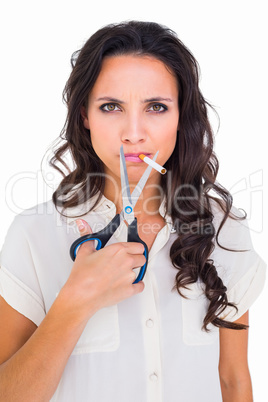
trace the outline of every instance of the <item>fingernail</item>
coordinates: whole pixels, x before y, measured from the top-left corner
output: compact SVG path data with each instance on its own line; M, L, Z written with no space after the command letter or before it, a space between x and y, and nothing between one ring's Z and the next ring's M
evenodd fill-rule
M77 220L76 219L76 223L79 230L82 231L85 229L85 222L84 224L83 220L79 220L81 219Z

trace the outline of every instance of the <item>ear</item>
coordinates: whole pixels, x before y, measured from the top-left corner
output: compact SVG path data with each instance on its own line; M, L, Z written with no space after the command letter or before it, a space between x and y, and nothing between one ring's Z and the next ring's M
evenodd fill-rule
M81 107L81 114L83 121L84 127L88 129L90 129L89 126L89 122L86 111L86 109L83 105L83 107Z

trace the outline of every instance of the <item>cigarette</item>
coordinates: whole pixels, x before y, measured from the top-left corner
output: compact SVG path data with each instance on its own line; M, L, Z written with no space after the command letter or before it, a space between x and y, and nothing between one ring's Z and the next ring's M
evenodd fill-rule
M141 159L146 163L162 174L165 174L167 170L163 167L148 157L143 154L140 154L139 157Z

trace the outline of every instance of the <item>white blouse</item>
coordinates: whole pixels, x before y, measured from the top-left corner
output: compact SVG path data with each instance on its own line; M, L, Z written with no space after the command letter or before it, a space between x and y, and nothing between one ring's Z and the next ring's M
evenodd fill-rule
M201 329L208 305L201 283L191 285L189 290L182 290L188 299L182 298L176 290L172 290L177 271L171 263L169 255L170 248L177 236L167 215L166 224L158 234L149 254L149 262L144 280L145 288L143 292L113 306L101 309L90 319L67 364L57 389L51 401L56 402L216 402L222 401L218 372L219 350L219 329L211 325L209 334ZM93 200L78 207L69 209L67 218L62 218L51 201L25 211L16 217L7 234L1 255L0 284L0 293L12 307L31 320L38 326L45 316L68 277L73 263L69 254L70 245L79 235L72 216L87 212ZM233 322L246 312L261 292L265 278L265 264L253 249L248 228L245 220L239 221L228 218L218 239L224 247L247 251L241 252L229 252L216 245L211 256L220 276L227 287L229 301L237 303L238 313L232 307L225 310L221 317ZM95 232L102 229L116 214L115 205L104 197L93 211L83 216ZM123 222L109 243L126 241L127 227ZM213 202L214 225L218 227L223 213ZM159 211L164 216L163 203Z

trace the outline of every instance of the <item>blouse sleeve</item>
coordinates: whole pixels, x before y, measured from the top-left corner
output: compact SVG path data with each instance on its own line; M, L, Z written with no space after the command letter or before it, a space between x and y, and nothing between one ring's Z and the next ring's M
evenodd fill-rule
M7 233L0 257L0 294L10 306L31 320L38 326L45 316L45 311L44 302L38 279L32 257L30 244L27 237L27 232L25 229L25 223L27 227L27 216L18 215L14 220Z
M264 286L266 273L266 265L253 248L248 223L246 219L236 219L228 218L220 232L218 240L220 245L224 247L216 246L212 256L219 275L227 289L227 293L228 301L234 304L237 310L229 305L219 317L228 321L234 321L240 318L251 306L260 294ZM241 216L240 212L233 208L232 212L237 216Z

